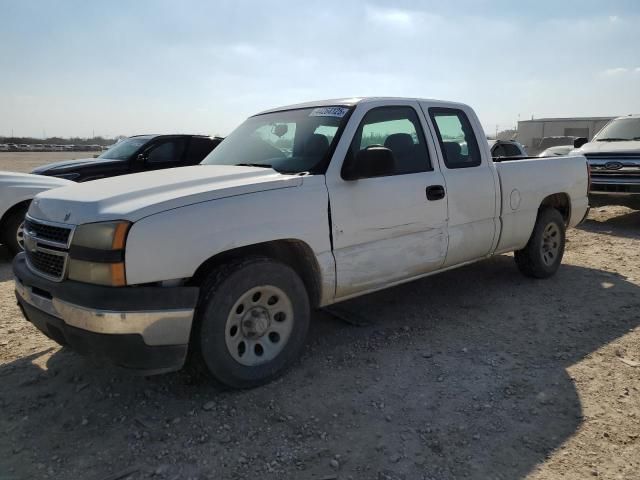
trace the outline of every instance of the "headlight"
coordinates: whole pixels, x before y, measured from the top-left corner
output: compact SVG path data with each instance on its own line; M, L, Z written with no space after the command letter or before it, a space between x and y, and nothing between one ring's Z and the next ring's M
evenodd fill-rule
M70 250L70 258L68 266L68 278L77 281L109 286L124 286L126 282L124 263L124 252L127 233L132 223L124 221L116 221L79 225L74 232Z
M126 235L130 226L130 222L119 221L114 222L105 222L86 224L78 226L73 234L72 245L101 250L117 250L124 249L125 245Z

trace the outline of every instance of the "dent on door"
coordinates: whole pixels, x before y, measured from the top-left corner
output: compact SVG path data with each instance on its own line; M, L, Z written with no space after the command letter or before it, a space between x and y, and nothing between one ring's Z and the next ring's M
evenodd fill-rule
M388 234L384 238L370 241L358 246L348 247L336 252L336 261L339 266L337 296L342 297L377 288L393 282L415 277L441 267L448 246L445 226L433 227L417 224L408 224L380 229Z
M442 200L434 202L426 199L425 186L442 181L441 174L434 172L395 176L350 183L334 192L332 206L339 205L334 216L334 251L337 269L337 285L336 292L338 298L377 288L438 269L443 264L447 250L446 202Z

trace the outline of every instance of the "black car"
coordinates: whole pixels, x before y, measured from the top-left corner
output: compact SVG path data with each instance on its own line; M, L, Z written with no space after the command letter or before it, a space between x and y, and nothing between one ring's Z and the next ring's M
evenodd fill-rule
M141 135L130 137L116 144L95 158L64 161L41 166L35 169L30 173L58 177L80 182L145 171L199 164L222 140L222 138L193 135Z

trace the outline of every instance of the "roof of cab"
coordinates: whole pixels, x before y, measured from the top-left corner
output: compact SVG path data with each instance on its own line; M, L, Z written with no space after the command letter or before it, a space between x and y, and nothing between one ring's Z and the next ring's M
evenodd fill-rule
M319 100L283 106L278 107L262 111L255 115L260 115L280 111L308 108L330 106L345 106L350 107L362 103L399 100L406 101L427 101L431 103L438 104L449 107L462 106L467 106L462 103L423 98L405 97L352 97L346 98Z

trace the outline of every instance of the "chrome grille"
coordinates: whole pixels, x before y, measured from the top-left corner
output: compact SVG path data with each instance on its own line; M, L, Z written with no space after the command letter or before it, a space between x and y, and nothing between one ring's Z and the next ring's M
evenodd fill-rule
M32 237L62 245L68 245L72 229L67 227L51 225L52 224L38 222L28 216L25 220L25 229Z
M25 220L24 239L24 246L27 264L32 271L41 276L54 281L62 281L65 277L68 258L68 250L74 231L74 226L41 221L28 216Z
M62 279L65 270L67 254L62 252L56 253L52 253L52 251L43 251L39 250L33 251L26 250L26 254L28 263L34 271L44 276L57 281Z

